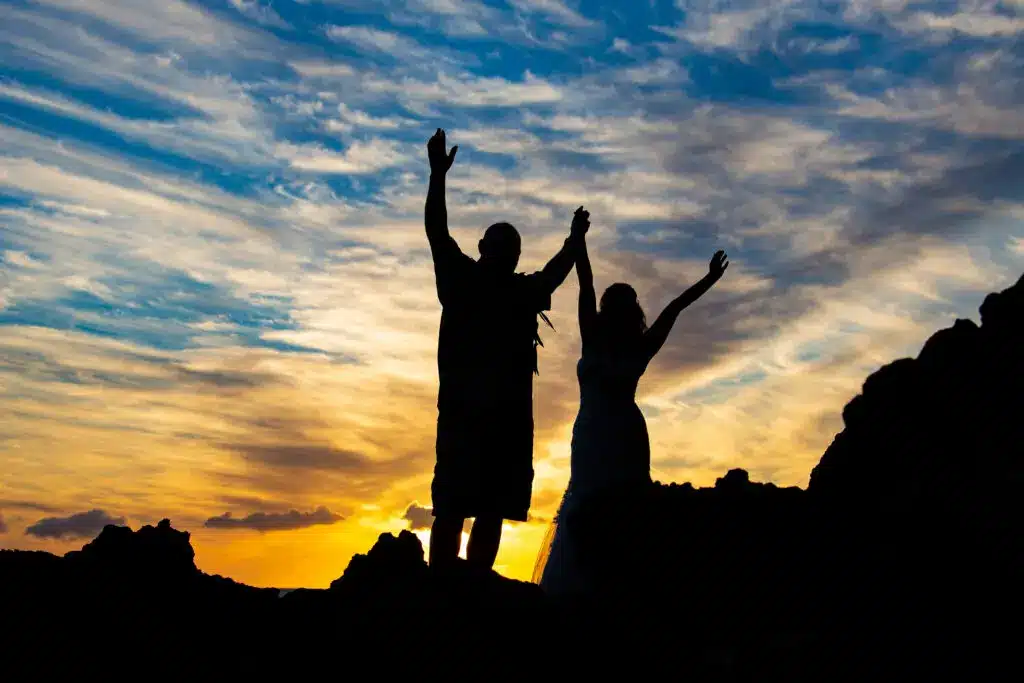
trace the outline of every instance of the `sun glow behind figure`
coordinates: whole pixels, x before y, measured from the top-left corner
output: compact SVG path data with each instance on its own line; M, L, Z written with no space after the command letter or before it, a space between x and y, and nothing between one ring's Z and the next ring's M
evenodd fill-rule
M422 529L413 531L425 549L429 548L430 533L430 529ZM464 530L461 535L461 540L460 544L459 557L465 560L466 556L466 550L469 536Z
M503 575L516 577L526 581L530 579L536 557L537 550L541 545L541 540L548 527L547 523L529 522L531 523L505 523L502 529L502 545L494 569ZM419 539L425 550L429 547L430 529L417 529L412 532ZM461 537L459 557L465 559L469 535L464 530Z

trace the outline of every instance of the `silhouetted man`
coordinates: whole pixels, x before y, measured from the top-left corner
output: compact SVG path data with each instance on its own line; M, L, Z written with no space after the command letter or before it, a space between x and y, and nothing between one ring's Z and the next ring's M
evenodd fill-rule
M447 153L444 130L439 129L427 144L431 173L425 209L425 226L433 258L438 296L442 307L438 353L439 387L435 470L432 486L433 521L429 557L432 566L456 560L465 519L474 518L466 555L473 565L490 570L497 556L503 520L526 521L531 501L533 475L533 376L537 370L538 316L550 309L552 293L565 279L574 265L575 247L589 226L588 213L577 210L570 234L562 248L540 272L528 275L515 272L520 255L520 237L513 225L498 222L488 228L479 243L479 261L464 254L449 233L445 200L445 177L454 160L457 146Z

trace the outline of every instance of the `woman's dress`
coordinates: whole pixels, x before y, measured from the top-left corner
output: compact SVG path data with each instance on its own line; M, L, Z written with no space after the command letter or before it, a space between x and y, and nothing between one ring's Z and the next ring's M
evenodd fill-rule
M582 591L590 587L592 578L587 559L580 556L579 513L596 500L607 500L607 496L638 489L650 484L650 448L646 422L635 399L638 382L646 368L649 358L640 352L612 354L595 350L584 355L576 365L581 397L580 409L573 427L570 480L561 504L540 552L534 572L534 581L550 594Z

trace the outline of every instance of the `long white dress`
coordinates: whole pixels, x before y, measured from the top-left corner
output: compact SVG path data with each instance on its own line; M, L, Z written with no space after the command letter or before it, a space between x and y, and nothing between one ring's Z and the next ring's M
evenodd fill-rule
M577 372L581 393L581 406L573 427L570 481L557 514L548 532L536 563L533 578L548 594L562 594L587 590L591 585L590 573L578 555L578 540L567 522L595 497L616 490L650 483L650 447L646 422L635 400L637 385L648 363L648 356L639 354L612 354L599 351L586 354L578 361Z

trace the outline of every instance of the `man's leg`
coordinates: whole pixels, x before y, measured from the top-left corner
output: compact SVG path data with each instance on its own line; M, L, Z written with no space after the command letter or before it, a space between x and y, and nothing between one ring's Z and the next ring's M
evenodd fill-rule
M503 519L499 517L486 517L476 517L471 531L467 548L467 559L472 565L484 569L491 569L496 559L501 537Z
M453 564L458 557L461 541L462 530L465 519L453 516L442 515L435 516L431 529L429 547L429 565L436 566L447 564Z

